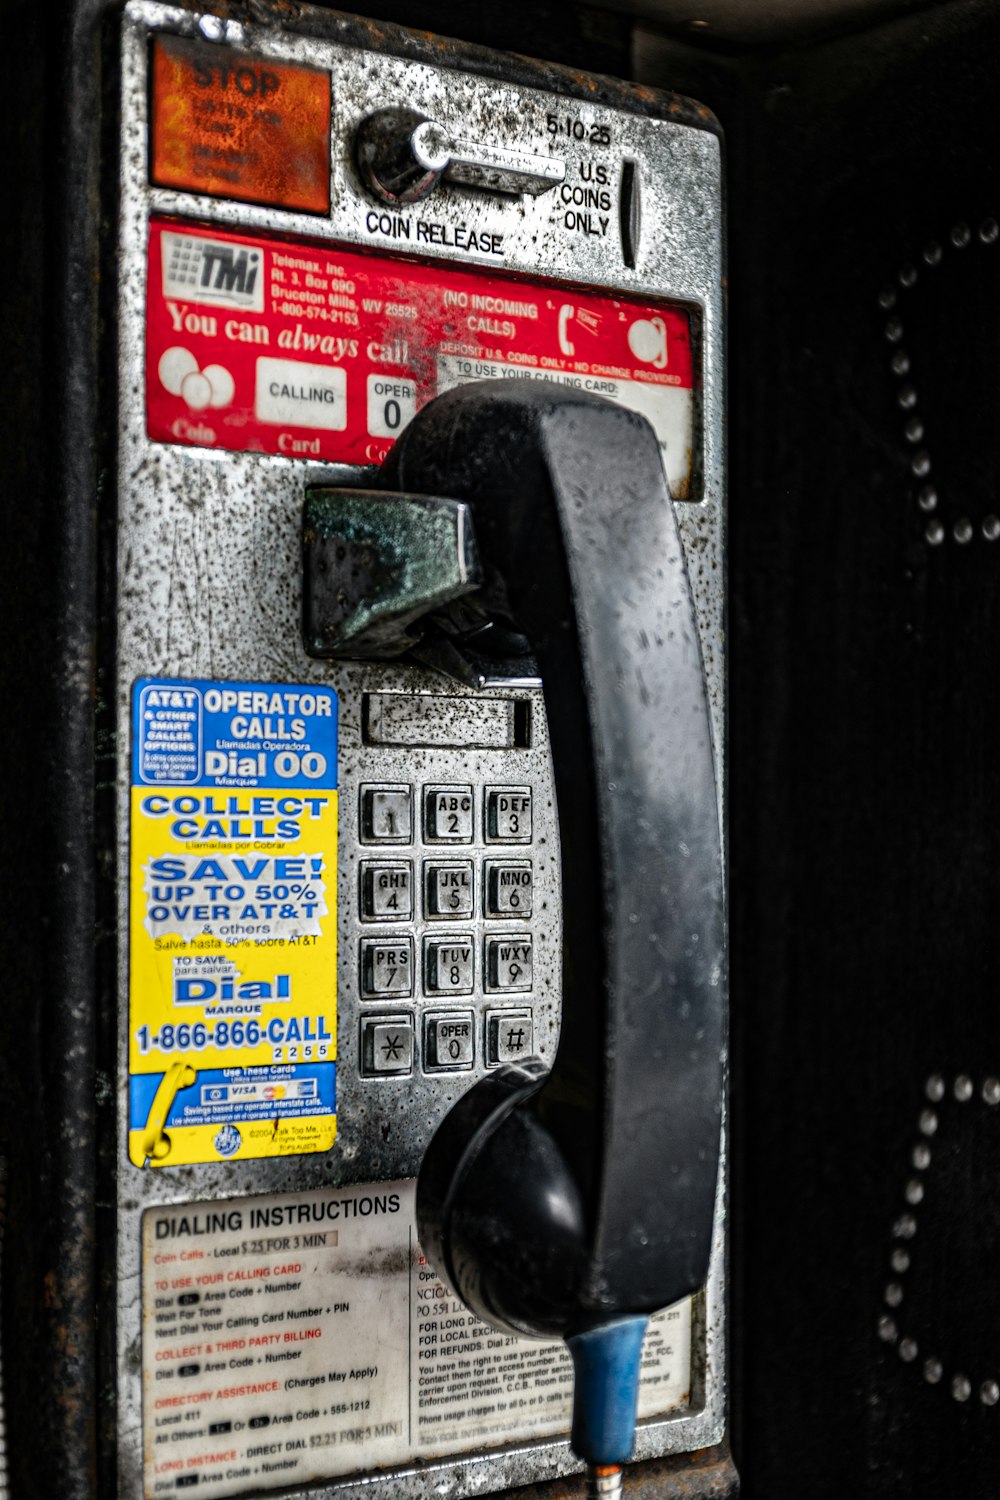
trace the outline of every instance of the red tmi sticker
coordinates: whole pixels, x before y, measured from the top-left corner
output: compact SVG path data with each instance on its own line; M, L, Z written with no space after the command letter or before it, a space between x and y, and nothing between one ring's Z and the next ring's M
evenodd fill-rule
M437 392L471 380L510 377L546 378L602 395L643 413L658 433L674 498L689 498L695 436L694 375L689 314L679 307L505 278L488 271L398 259L334 246L225 232L164 220L152 221L149 242L146 359L147 431L152 440L357 464L380 462L417 410Z

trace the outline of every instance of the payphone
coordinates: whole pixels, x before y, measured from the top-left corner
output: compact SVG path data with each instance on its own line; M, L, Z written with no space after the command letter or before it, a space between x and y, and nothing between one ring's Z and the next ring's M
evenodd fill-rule
M117 810L116 1485L122 1497L282 1493L474 1495L579 1471L568 1443L571 1361L562 1343L520 1336L582 1331L514 1308L537 1256L548 1257L548 1290L577 1276L570 1241L548 1244L530 1221L489 1246L497 1276L468 1275L470 1232L455 1195L468 1175L462 1108L513 1089L573 1123L583 1213L605 1237L583 1277L591 1324L623 1310L618 1283L641 1283L634 1312L655 1312L643 1344L637 1458L700 1451L722 1440L725 1422L723 1174L717 1174L724 985L718 846L724 743L721 161L712 119L688 101L357 23L322 9L237 17L132 0L117 20L120 123L116 284L117 374L114 706ZM478 1199L547 1180L515 1132L476 1179ZM651 1266L665 1244L689 1264L667 1309L657 1312ZM635 1168L665 1120L684 1138L647 1181ZM617 1020L596 971L613 928L620 985ZM628 1191L592 1164L618 1159ZM697 830L678 811L688 798L701 809ZM565 557L549 555L558 511Z

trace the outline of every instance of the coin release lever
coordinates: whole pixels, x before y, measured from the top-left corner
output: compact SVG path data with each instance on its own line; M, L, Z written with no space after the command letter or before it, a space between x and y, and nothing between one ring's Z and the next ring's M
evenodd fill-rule
M407 108L390 108L373 113L361 122L355 141L356 162L363 181L378 198L392 205L414 203L429 195L442 179L459 185L504 195L541 194L565 181L565 162L559 159L484 142L473 142L451 136L441 124Z

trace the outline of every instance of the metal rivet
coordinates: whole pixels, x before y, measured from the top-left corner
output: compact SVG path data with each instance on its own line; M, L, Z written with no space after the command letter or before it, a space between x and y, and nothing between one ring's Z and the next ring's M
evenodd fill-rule
M960 249L965 247L969 244L971 236L971 232L968 225L961 221L953 227L949 237L953 246Z
M886 286L880 292L878 298L878 305L882 310L887 311L893 308L896 304L897 296L895 289L890 286Z
M883 1341L890 1342L894 1342L898 1335L897 1325L891 1317L887 1315L883 1315L879 1318L877 1327L878 1335Z
M934 1102L938 1102L943 1099L946 1089L944 1078L938 1074L930 1075L925 1084L925 1091L927 1098Z
M895 1238L904 1239L913 1238L917 1230L917 1223L915 1217L910 1214L904 1214L893 1224L893 1234Z
M933 240L925 248L922 255L924 262L929 266L935 266L939 264L942 258L943 252L941 245Z
M940 544L944 540L945 532L944 527L940 521L933 521L927 527L925 531L925 537L928 543L935 546Z
M906 1362L911 1362L916 1359L919 1352L919 1348L917 1342L911 1338L905 1338L900 1342L899 1349L899 1356Z
M1000 1103L1000 1080L990 1077L985 1080L982 1089L982 1096L985 1103L992 1106Z
M984 519L982 525L982 532L985 539L990 542L995 541L1000 537L1000 518L991 514Z
M960 1102L966 1102L972 1097L974 1090L973 1080L966 1075L959 1075L956 1079L953 1086L954 1097Z
M931 459L929 453L925 450L919 450L912 458L910 467L912 472L916 477L923 478L931 471Z
M994 244L1000 234L1000 226L996 219L991 218L984 221L979 230L979 238L985 244Z
M917 403L917 393L915 387L909 384L900 388L897 398L898 404L904 409L912 409Z
M924 435L924 427L921 419L917 416L913 416L906 423L904 429L904 434L908 442L915 443L920 441Z
M953 534L956 542L963 545L971 541L973 534L973 527L971 522L966 518L962 518L953 526Z
M931 1384L936 1384L941 1380L943 1373L943 1367L941 1361L934 1357L926 1359L923 1366L923 1375L925 1380Z
M887 321L884 329L884 333L886 338L889 342L896 343L901 339L903 332L903 326L901 321L897 316Z
M957 1374L952 1378L951 1385L951 1394L956 1401L962 1402L967 1401L971 1393L971 1383L965 1375L961 1374Z
M931 1154L929 1146L922 1142L915 1146L912 1155L913 1166L919 1170L924 1170L929 1166L931 1159Z
M903 1274L909 1269L910 1263L910 1256L907 1250L902 1247L897 1247L893 1250L890 1261L893 1270L899 1274Z
M931 511L937 506L938 500L938 495L934 486L929 484L922 487L917 494L917 502L920 508L927 512Z
M924 1194L924 1189L922 1183L916 1179L911 1179L907 1184L905 1190L905 1197L907 1202L914 1206L919 1204L923 1200Z
M898 1307L903 1300L903 1288L897 1283L889 1283L886 1287L884 1293L884 1301L891 1307Z
M907 374L910 368L910 360L908 355L902 350L897 350L892 359L891 364L891 369L898 377Z
M917 267L911 264L906 264L900 270L898 274L898 279L901 285L906 288L910 288L916 283L918 276Z
M928 1136L932 1136L936 1131L938 1127L938 1119L936 1114L931 1110L925 1110L921 1112L918 1121L918 1125L921 1133Z
M982 1404L989 1406L996 1405L1000 1397L1000 1384L995 1380L991 1379L983 1382L979 1390L979 1398Z

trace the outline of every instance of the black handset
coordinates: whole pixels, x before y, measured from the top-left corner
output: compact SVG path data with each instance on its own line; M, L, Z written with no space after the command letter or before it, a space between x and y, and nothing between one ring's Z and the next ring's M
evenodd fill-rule
M720 1138L724 1004L724 926L720 827L705 677L684 558L655 436L643 417L593 396L540 382L503 381L460 388L430 402L396 445L377 482L402 504L432 495L467 503L478 549L479 598L486 612L525 632L538 659L551 738L562 847L564 989L562 1031L553 1069L511 1066L481 1080L452 1108L428 1148L419 1177L417 1208L421 1245L475 1313L510 1331L574 1340L677 1301L705 1284L711 1245ZM576 1446L584 1457L611 1460L610 1452L589 1452L578 1404ZM393 502L370 495L373 514Z

